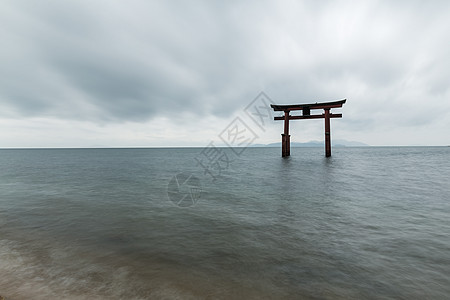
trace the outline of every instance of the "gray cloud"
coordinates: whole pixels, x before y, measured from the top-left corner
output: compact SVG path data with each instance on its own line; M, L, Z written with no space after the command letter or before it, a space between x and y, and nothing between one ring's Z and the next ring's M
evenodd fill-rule
M11 59L8 55L1 55L3 59L15 73L15 79L2 86L3 100L22 114L49 112L56 105L74 113L74 118L80 118L80 109L71 101L67 101L72 97L78 97L81 103L86 101L97 109L94 116L86 115L86 118L143 120L157 113L188 110L205 114L209 107L222 106L222 100L227 101L226 90L232 88L236 70L244 58L237 48L246 45L237 30L227 26L227 17L220 14L219 8L210 9L206 8L193 9L181 3L160 7L163 3L140 4L143 11L133 11L128 14L112 9L109 13L95 14L91 6L82 2L50 3L28 9L14 7L20 19L9 21L15 30L6 37L12 40L17 36L27 36L12 46L13 50L27 49L26 53L22 53ZM99 9L108 9L106 4ZM7 77L9 72L5 71L3 76ZM71 116L66 112L62 112L64 116ZM60 102L68 103L65 107ZM210 103L204 102L205 97Z
M449 3L445 1L351 2L323 2L309 1L298 3L267 1L226 2L218 1L72 1L4 1L0 6L0 37L4 45L0 50L0 94L1 116L26 118L36 116L107 123L128 121L141 122L160 116L187 112L200 116L226 117L245 106L260 90L264 90L278 103L298 102L349 98L345 122L347 127L357 126L358 130L371 130L381 123L387 126L419 126L435 122L429 115L440 107L437 118L449 118L450 106L448 80L450 73L448 50L450 39Z

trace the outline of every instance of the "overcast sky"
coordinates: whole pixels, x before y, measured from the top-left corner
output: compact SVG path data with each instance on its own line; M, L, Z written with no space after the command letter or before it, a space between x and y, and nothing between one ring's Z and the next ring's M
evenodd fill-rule
M450 1L173 1L105 0L41 1L1 0L0 8L0 147L193 146L206 146L211 140L220 145L219 135L236 117L240 117L258 136L254 143L278 142L283 128L282 121L266 123L262 130L243 111L263 90L274 104L304 103L348 99L342 110L343 119L332 119L332 138L364 142L371 145L450 145ZM291 141L323 140L323 120L297 120L291 122Z

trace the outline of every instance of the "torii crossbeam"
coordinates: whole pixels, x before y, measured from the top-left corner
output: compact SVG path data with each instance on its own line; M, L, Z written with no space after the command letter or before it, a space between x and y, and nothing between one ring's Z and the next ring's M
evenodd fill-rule
M331 141L330 122L330 118L341 118L343 114L333 114L329 112L331 108L341 108L346 101L346 99L337 101L317 103L305 104L283 105L277 105L271 104L271 107L276 111L284 111L284 116L274 117L274 120L284 120L284 132L282 135L282 157L290 156L290 145L289 124L289 120L304 119L314 119L325 118L325 153L326 157L331 157ZM310 111L314 109L324 109L324 114L311 115ZM302 115L290 115L290 111L302 110Z

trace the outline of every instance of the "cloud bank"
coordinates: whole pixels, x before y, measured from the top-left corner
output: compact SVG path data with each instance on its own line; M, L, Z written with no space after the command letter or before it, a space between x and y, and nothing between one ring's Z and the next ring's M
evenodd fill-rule
M348 139L358 139L370 144L413 144L419 139L432 144L450 144L450 138L446 131L450 124L450 102L449 95L450 61L448 57L450 41L450 3L446 1L360 1L356 3L352 1L226 1L45 1L33 2L19 1L2 1L0 8L2 46L0 50L0 116L6 129L38 119L44 119L71 124L86 122L97 128L133 123L166 122L163 126L184 126L203 137L206 133L193 124L196 119L227 120L244 107L263 89L278 104L314 101L325 101L347 98L343 119L335 123ZM173 125L163 118L179 119L180 125ZM52 130L43 128L41 134ZM311 125L301 124L307 130Z

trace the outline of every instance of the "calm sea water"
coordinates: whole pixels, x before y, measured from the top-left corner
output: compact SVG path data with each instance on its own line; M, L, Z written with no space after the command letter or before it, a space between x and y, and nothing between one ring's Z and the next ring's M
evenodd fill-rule
M333 148L333 157L325 159L322 148L293 148L290 159L282 159L278 148L248 148L239 156L229 149L223 149L229 160L221 160L221 173L215 180L198 162L205 158L201 149L112 149L0 150L0 294L10 299L425 299L449 299L450 292L450 147L368 148Z

